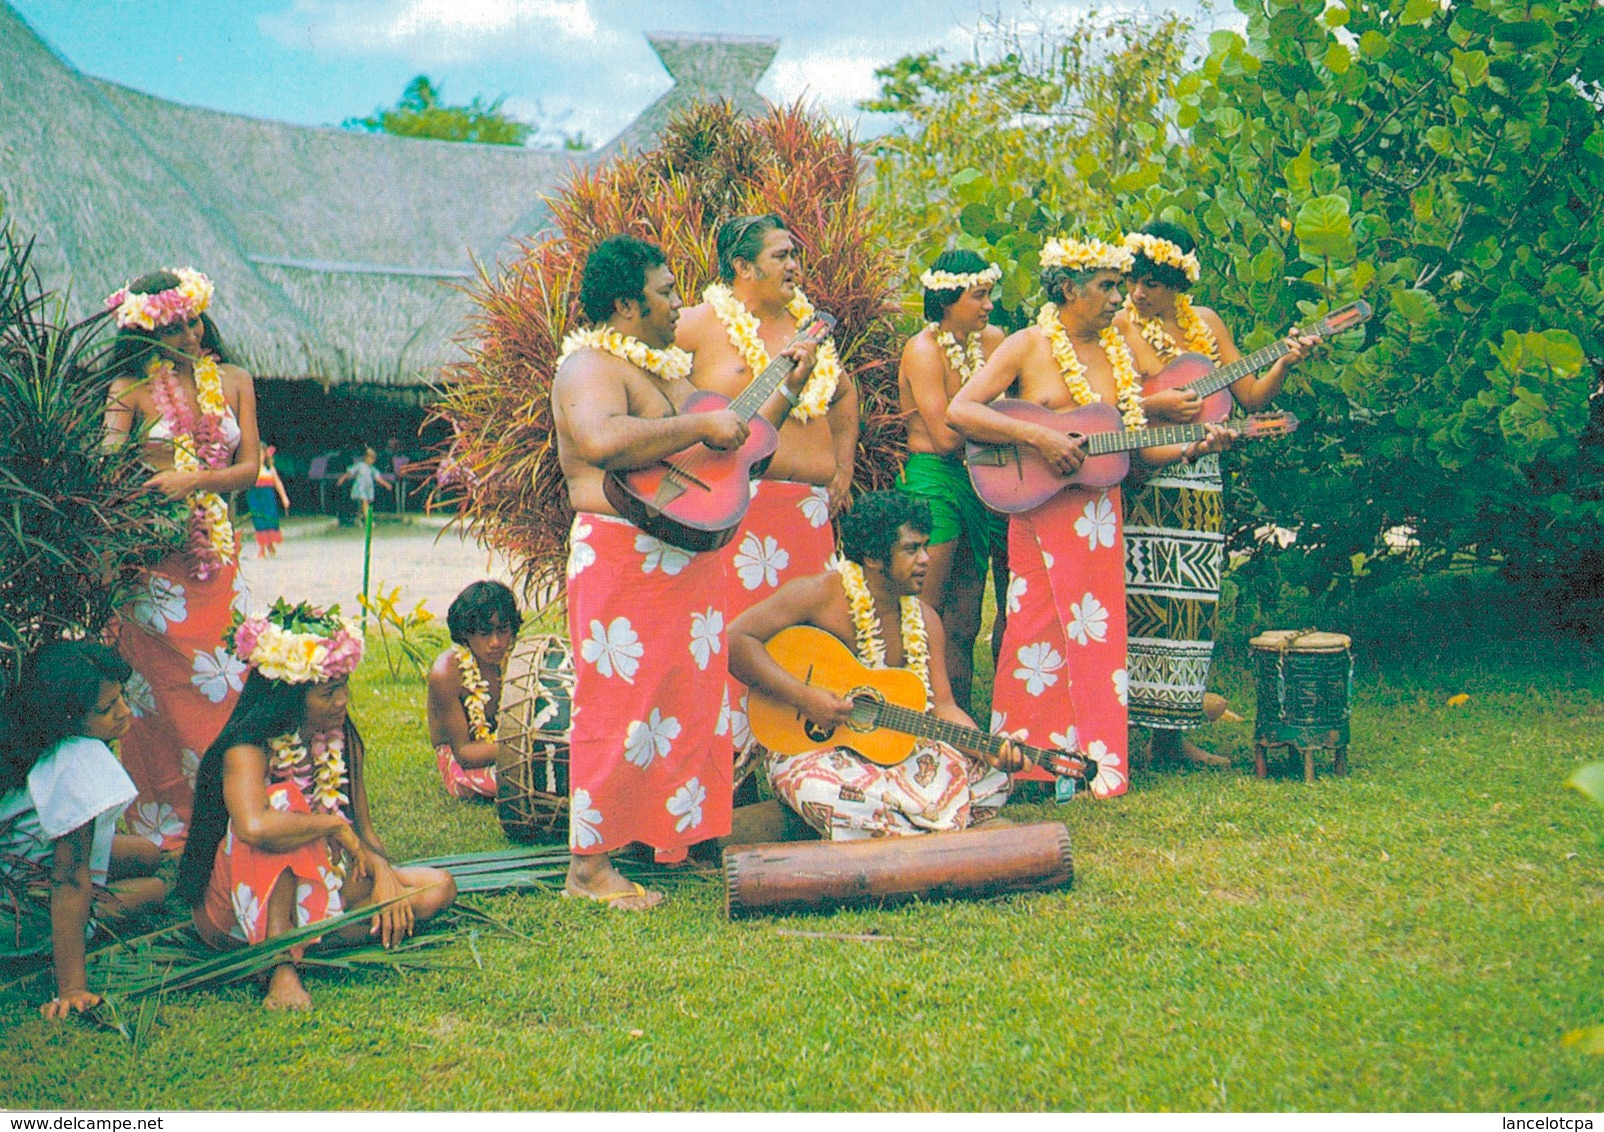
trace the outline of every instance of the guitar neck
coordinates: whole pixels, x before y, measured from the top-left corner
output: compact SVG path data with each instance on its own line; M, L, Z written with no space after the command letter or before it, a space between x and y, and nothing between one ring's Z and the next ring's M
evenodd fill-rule
M1200 397L1205 397L1226 388L1242 377L1259 371L1274 363L1288 352L1284 341L1278 341L1251 354L1227 366L1219 367L1202 377L1188 384L1185 388Z
M876 724L901 733L942 741L964 750L981 751L994 756L1000 752L1007 737L956 724L888 702L878 702ZM1050 769L1056 754L1016 742L1015 749L1021 751L1036 765Z
M749 421L757 415L762 406L797 366L793 359L783 354L774 358L766 368L730 403L730 408L743 421Z
M1089 455L1097 456L1149 447L1178 444L1189 444L1206 436L1206 426L1199 424L1163 426L1092 434L1085 437L1085 447Z

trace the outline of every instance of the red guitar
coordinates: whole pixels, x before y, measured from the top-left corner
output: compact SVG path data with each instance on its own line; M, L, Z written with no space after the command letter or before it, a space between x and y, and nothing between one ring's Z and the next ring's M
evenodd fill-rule
M1086 457L1073 475L1062 476L1052 469L1035 448L1026 445L967 443L966 456L970 478L978 496L992 509L1005 513L1021 513L1037 507L1071 484L1095 488L1111 487L1128 474L1131 450L1154 446L1191 443L1207 435L1204 424L1171 425L1124 431L1121 411L1102 401L1059 413L1030 402L1004 398L988 406L1003 415L1072 436L1084 436ZM1254 415L1234 424L1242 438L1257 439L1289 435L1300 423L1291 413L1276 412Z
M680 411L684 414L733 410L749 427L749 435L740 448L722 452L698 443L655 464L628 471L608 471L603 480L604 495L620 515L662 541L695 553L722 547L733 537L751 502L750 480L763 472L778 446L778 431L757 413L795 367L793 359L779 354L733 401L714 391L700 391L687 398ZM833 331L837 321L827 313L817 311L786 348L808 341L821 342Z
M1240 378L1267 368L1288 352L1284 341L1279 341L1229 365L1217 368L1208 357L1197 353L1183 353L1143 385L1143 396L1149 396L1168 389L1184 388L1204 399L1204 407L1198 422L1225 422L1234 403L1228 387ZM1353 329L1368 320L1373 313L1369 304L1360 300L1331 312L1314 327L1299 333L1321 338Z

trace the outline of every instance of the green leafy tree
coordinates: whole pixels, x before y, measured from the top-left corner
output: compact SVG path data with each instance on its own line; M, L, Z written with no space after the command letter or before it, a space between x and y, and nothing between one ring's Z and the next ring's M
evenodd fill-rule
M971 249L1010 267L1000 284L998 321L1017 326L1029 319L1042 244L1056 233L1111 219L1117 198L1157 184L1168 139L1163 111L1173 83L1182 71L1191 25L1176 15L1157 20L1134 16L1082 18L1035 27L993 18L976 29L973 59L945 64L937 54L912 54L876 71L881 95L862 104L864 110L902 115L901 126L875 143L877 195L902 243L910 247L910 278L949 244Z
M510 117L502 111L504 99L499 98L486 106L478 95L467 106L451 106L440 102L440 89L426 75L419 75L408 84L395 107L377 110L371 117L345 120L344 128L409 137L515 146L524 146L537 131L537 126Z
M1604 362L1604 225L1604 131L1599 127L1604 60L1604 11L1588 0L1481 0L1443 5L1434 0L1238 0L1247 33L1215 32L1204 64L1176 84L1176 124L1189 135L1159 183L1124 205L1128 222L1159 213L1197 231L1205 265L1201 297L1219 308L1246 347L1264 346L1292 325L1362 295L1377 309L1368 333L1300 366L1284 400L1310 424L1293 442L1241 454L1257 507L1236 506L1243 531L1268 518L1300 529L1288 566L1317 593L1357 574L1375 581L1403 567L1434 568L1474 554L1584 621L1604 610L1604 507L1599 490L1604 454L1587 440L1588 398ZM1389 553L1384 532L1408 526L1419 546Z

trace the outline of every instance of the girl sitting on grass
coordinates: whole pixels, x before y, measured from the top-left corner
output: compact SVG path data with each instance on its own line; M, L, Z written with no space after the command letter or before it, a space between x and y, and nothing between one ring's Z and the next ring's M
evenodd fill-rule
M325 611L303 604L292 608L280 601L266 617L247 617L230 632L230 647L251 672L232 716L201 762L196 781L194 817L179 871L178 894L191 908L198 933L208 945L223 950L261 942L333 916L350 907L412 895L334 933L333 942L353 943L375 934L386 948L404 941L415 925L451 905L457 891L449 874L439 869L393 866L371 824L365 778L363 742L348 714L348 678L360 661L364 644L359 625L339 618L337 606ZM312 1004L295 968L298 948L270 974L264 1007L304 1011Z
M133 716L122 694L132 668L109 647L82 641L63 641L44 647L29 661L0 718L0 957L24 957L53 952L57 994L40 1009L45 1018L59 1018L97 1006L101 998L87 989L85 950L93 916L105 921L162 903L166 886L152 876L160 862L160 850L146 839L114 834L116 820L138 791L108 745L125 733Z

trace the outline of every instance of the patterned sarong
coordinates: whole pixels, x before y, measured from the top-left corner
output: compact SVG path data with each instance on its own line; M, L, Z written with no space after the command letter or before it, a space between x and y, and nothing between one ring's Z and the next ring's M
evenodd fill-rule
M1013 516L1010 525L1007 624L994 686L992 731L1026 730L1026 740L1035 745L1082 750L1100 765L1091 789L1100 798L1121 795L1127 789L1126 620L1119 488L1099 492L1071 487L1030 512ZM1048 778L1047 772L1028 766L1021 777Z
M221 642L236 609L243 611L249 599L236 564L224 566L203 583L192 578L187 555L174 553L147 572L142 589L121 609L118 650L134 671L124 690L135 719L120 743L121 759L140 794L125 814L129 830L167 850L181 848L186 839L199 760L226 723L243 684L247 670Z
M1205 723L1202 704L1212 658L1214 625L1224 560L1222 482L1218 454L1205 455L1190 466L1178 463L1157 470L1151 479L1129 493L1125 519L1127 597L1129 613L1129 679L1130 721L1136 725L1175 730L1193 729Z
M571 527L567 606L575 669L570 756L570 848L579 853L603 853L637 841L656 847L660 861L683 858L686 846L730 833L733 784L730 741L715 734L727 672L726 626L727 558L724 551L696 554L667 545L622 519L580 512Z
M960 451L945 456L923 453L910 453L904 469L896 482L897 489L907 494L926 499L930 506L933 524L930 545L942 545L961 536L966 537L979 577L984 578L991 560L993 547L1006 545L1008 517L992 511L975 494Z
M495 800L497 793L496 769L494 765L472 768L464 768L455 757L453 749L449 743L443 743L436 746L437 767L446 792L451 798L460 799L485 798Z
M994 816L1009 797L1010 776L942 742L921 743L907 759L889 768L871 762L844 748L827 748L770 761L769 779L777 795L826 840L850 840L964 829Z

